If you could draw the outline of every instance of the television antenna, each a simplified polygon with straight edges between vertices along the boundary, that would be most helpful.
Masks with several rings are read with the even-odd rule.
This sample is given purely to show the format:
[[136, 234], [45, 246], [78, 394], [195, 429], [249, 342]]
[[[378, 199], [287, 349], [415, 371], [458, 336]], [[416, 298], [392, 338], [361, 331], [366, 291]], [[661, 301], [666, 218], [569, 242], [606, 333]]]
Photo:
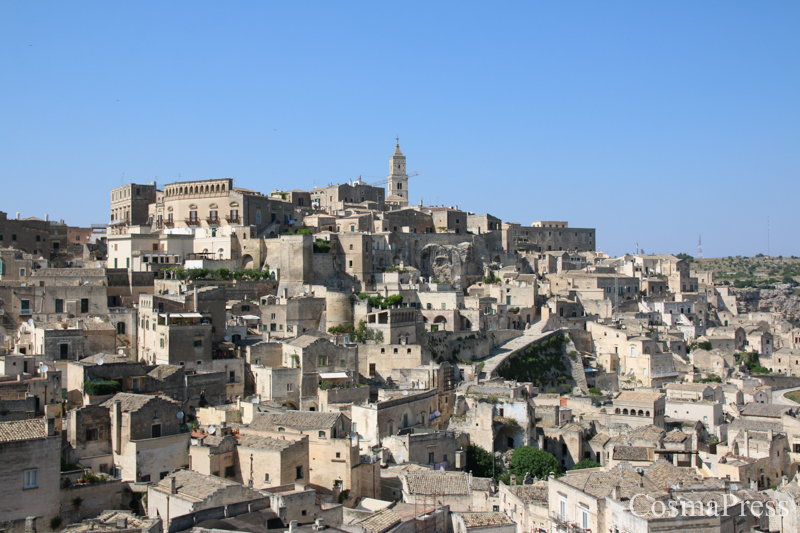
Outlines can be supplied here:
[[702, 235], [699, 235], [698, 244], [698, 248], [697, 257], [700, 259], [704, 258], [703, 257], [702, 244]]

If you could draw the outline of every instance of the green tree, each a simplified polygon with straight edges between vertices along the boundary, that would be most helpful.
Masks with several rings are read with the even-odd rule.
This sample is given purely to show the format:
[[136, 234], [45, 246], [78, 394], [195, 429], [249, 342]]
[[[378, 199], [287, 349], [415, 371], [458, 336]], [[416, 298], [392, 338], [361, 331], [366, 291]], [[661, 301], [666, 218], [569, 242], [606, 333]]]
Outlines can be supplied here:
[[467, 450], [466, 462], [467, 470], [472, 472], [475, 477], [489, 478], [500, 474], [502, 470], [502, 464], [498, 458], [480, 446], [470, 445]]
[[548, 452], [529, 446], [522, 446], [515, 449], [512, 456], [510, 472], [516, 475], [520, 482], [527, 472], [530, 472], [532, 477], [545, 478], [552, 472], [556, 474], [560, 474], [560, 467], [555, 456]]
[[223, 280], [227, 280], [230, 279], [230, 274], [231, 276], [230, 270], [226, 268], [220, 268], [215, 271], [215, 275], [219, 278]]
[[389, 306], [394, 307], [398, 307], [402, 304], [403, 300], [403, 296], [399, 294], [389, 296], [386, 300], [386, 304]]
[[582, 460], [574, 466], [571, 470], [576, 470], [590, 468], [597, 468], [602, 466], [600, 464], [587, 458]]

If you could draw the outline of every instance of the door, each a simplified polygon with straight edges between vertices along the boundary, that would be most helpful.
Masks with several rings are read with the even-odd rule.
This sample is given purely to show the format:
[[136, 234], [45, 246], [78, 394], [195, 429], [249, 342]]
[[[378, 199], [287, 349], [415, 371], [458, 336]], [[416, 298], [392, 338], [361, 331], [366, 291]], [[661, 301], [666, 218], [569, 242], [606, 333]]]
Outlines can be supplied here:
[[60, 355], [60, 359], [67, 359], [69, 355], [69, 345], [67, 344], [61, 344], [59, 345]]

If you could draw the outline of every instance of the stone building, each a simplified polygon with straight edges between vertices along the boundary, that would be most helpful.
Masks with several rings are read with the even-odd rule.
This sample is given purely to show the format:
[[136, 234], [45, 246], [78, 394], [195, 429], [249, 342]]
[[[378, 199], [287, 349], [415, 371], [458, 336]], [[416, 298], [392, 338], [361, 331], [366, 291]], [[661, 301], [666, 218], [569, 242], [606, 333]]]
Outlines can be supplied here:
[[67, 416], [67, 437], [68, 447], [65, 454], [68, 462], [82, 465], [94, 471], [108, 474], [112, 471], [113, 463], [111, 432], [111, 420], [108, 408], [98, 405], [90, 405], [70, 410]]
[[0, 247], [17, 249], [29, 254], [49, 260], [55, 259], [58, 255], [67, 251], [67, 226], [61, 222], [51, 222], [48, 215], [44, 220], [34, 217], [20, 218], [18, 213], [16, 218], [9, 219], [7, 213], [0, 211]]
[[148, 182], [144, 184], [135, 184], [131, 183], [114, 188], [110, 191], [110, 213], [109, 234], [126, 233], [128, 226], [141, 226], [150, 225], [149, 214], [149, 206], [157, 201], [157, 186], [155, 182]]
[[595, 229], [583, 228], [569, 228], [567, 222], [554, 222], [540, 221], [534, 223], [529, 227], [523, 227], [518, 223], [502, 223], [501, 230], [503, 234], [503, 247], [508, 252], [520, 251], [531, 252], [558, 251], [594, 251], [596, 248]]
[[189, 465], [188, 452], [190, 436], [185, 425], [185, 415], [178, 419], [178, 414], [181, 410], [181, 403], [157, 396], [123, 393], [119, 393], [102, 404], [110, 413], [112, 453], [115, 477], [130, 481], [147, 482], [165, 478], [170, 471]]
[[0, 471], [0, 516], [3, 522], [8, 523], [7, 531], [23, 533], [25, 518], [30, 517], [40, 518], [42, 527], [52, 518], [59, 514], [60, 460], [61, 438], [57, 435], [53, 418], [5, 422], [0, 422], [0, 455], [5, 463]]

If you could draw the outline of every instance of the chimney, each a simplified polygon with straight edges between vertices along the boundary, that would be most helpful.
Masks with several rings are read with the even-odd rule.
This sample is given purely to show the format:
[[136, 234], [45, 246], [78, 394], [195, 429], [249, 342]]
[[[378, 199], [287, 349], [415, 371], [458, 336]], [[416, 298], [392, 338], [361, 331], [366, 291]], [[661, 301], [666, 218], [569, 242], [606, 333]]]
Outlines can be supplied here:
[[[27, 517], [25, 520], [25, 533], [36, 533], [36, 517]], [[19, 213], [18, 216], [19, 218]]]
[[298, 525], [298, 524], [297, 520], [291, 520], [289, 526], [289, 533], [296, 533]]
[[177, 492], [176, 484], [176, 480], [175, 476], [171, 476], [173, 477], [170, 477], [170, 494], [176, 494]]
[[745, 457], [750, 457], [750, 439], [749, 432], [748, 430], [744, 430], [744, 439], [745, 453]]
[[116, 526], [118, 530], [123, 530], [127, 529], [127, 517], [123, 516], [118, 516], [116, 520]]
[[324, 519], [322, 518], [317, 518], [315, 521], [313, 528], [314, 531], [320, 531], [325, 529], [326, 527], [324, 524]]
[[17, 381], [19, 382], [23, 382], [24, 380], [24, 374], [18, 374], [17, 377]]
[[52, 414], [48, 414], [47, 417], [47, 435], [48, 437], [57, 435], [56, 434], [55, 421], [55, 416]]
[[16, 212], [16, 219], [19, 220], [20, 220], [21, 216], [21, 213], [20, 212]]
[[121, 420], [122, 414], [121, 407], [121, 403], [119, 399], [114, 399], [113, 409], [114, 413], [113, 422], [115, 453], [120, 454], [121, 452], [121, 436], [122, 430], [121, 426], [122, 422]]
[[767, 439], [770, 443], [771, 442], [774, 440], [774, 434], [772, 429], [769, 429], [767, 433]]

